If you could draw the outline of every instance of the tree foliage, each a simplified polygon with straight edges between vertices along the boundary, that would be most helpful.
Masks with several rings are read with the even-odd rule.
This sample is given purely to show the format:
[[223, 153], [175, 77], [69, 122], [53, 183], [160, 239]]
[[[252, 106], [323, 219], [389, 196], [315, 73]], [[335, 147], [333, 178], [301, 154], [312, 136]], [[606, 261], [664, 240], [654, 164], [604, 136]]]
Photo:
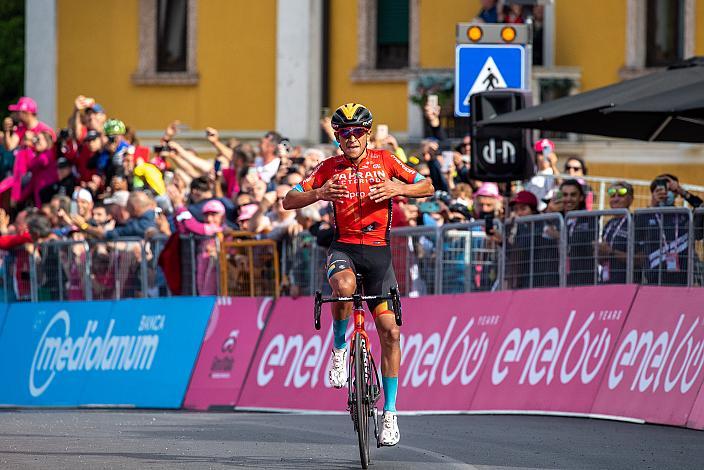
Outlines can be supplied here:
[[24, 90], [25, 44], [25, 0], [1, 0], [0, 5], [0, 115], [6, 115], [8, 105], [12, 102], [16, 102], [17, 98], [22, 95]]

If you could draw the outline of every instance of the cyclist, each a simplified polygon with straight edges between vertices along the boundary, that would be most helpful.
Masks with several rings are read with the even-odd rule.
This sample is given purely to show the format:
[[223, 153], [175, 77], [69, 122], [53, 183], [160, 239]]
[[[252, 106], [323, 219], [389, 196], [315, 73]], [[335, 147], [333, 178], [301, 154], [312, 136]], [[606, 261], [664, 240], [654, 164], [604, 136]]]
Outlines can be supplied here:
[[[287, 193], [283, 203], [284, 209], [297, 209], [321, 200], [332, 201], [335, 224], [334, 240], [328, 252], [327, 265], [328, 280], [335, 296], [352, 296], [356, 288], [355, 273], [362, 273], [365, 295], [377, 295], [388, 294], [390, 288], [397, 285], [392, 265], [389, 243], [391, 222], [392, 198], [396, 196], [421, 197], [432, 195], [434, 190], [432, 182], [404, 164], [387, 150], [368, 149], [372, 119], [372, 113], [362, 104], [347, 103], [337, 109], [333, 115], [331, 123], [343, 155], [332, 156], [319, 164], [309, 176]], [[401, 354], [400, 349], [400, 333], [392, 311], [386, 301], [368, 302], [380, 337], [382, 356], [381, 367], [385, 401], [382, 431], [379, 442], [386, 446], [396, 445], [400, 438], [396, 414], [396, 398]], [[334, 339], [329, 376], [330, 383], [336, 388], [342, 388], [348, 380], [346, 331], [352, 310], [352, 302], [333, 304], [332, 310]]]

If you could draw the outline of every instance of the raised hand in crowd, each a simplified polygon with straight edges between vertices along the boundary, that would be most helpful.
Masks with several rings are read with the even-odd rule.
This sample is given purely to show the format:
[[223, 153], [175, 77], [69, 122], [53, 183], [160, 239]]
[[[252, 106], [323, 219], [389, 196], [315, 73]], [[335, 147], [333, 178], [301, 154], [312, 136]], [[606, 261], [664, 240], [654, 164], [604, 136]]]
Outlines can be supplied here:
[[205, 127], [206, 139], [215, 147], [218, 152], [218, 156], [223, 156], [229, 161], [231, 161], [234, 153], [233, 148], [235, 148], [224, 144], [220, 139], [218, 130], [212, 127]]
[[332, 126], [331, 121], [332, 123], [331, 117], [327, 116], [324, 116], [320, 121], [320, 125], [323, 130], [331, 141], [336, 141], [336, 140]]
[[178, 120], [174, 120], [167, 126], [164, 132], [162, 139], [162, 143], [166, 144], [171, 141], [178, 131], [177, 127], [182, 123]]
[[0, 235], [4, 235], [8, 234], [9, 230], [10, 221], [10, 217], [5, 210], [0, 208]]
[[423, 109], [424, 110], [424, 114], [431, 128], [436, 128], [440, 126], [440, 122], [439, 115], [440, 117], [441, 107], [438, 105], [434, 105], [426, 102]]
[[166, 188], [167, 196], [168, 196], [173, 208], [176, 209], [185, 206], [185, 196], [182, 190], [178, 188], [177, 184], [169, 184]]
[[12, 118], [8, 116], [3, 119], [2, 126], [2, 143], [6, 150], [11, 150], [16, 148], [19, 144], [19, 137], [15, 130], [15, 124]]

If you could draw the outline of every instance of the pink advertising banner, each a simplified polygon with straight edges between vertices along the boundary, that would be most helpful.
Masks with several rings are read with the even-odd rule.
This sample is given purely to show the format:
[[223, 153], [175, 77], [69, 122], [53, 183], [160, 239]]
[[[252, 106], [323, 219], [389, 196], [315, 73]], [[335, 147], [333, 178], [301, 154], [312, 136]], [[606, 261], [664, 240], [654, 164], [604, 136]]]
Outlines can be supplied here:
[[207, 410], [213, 407], [233, 407], [239, 397], [248, 368], [252, 361], [258, 339], [266, 323], [272, 304], [272, 298], [219, 297], [212, 314], [184, 402], [184, 409]]
[[[593, 409], [593, 413], [639, 418], [650, 422], [682, 426], [686, 425], [704, 378], [701, 370], [704, 363], [704, 288], [679, 288], [641, 287], [604, 377]], [[693, 423], [701, 422], [701, 407], [692, 415]]]
[[478, 390], [471, 404], [471, 410], [501, 410], [556, 411], [576, 413], [589, 413], [598, 390], [601, 379], [607, 367], [637, 290], [637, 286], [601, 286], [569, 289], [541, 289], [515, 292], [509, 311], [493, 350], [487, 361]]
[[688, 417], [687, 427], [700, 430], [704, 430], [704, 385], [702, 385], [696, 400]]
[[[489, 293], [406, 298], [402, 299], [404, 324], [401, 330], [402, 362], [399, 376], [398, 409], [405, 411], [432, 410], [467, 410], [511, 299], [512, 293]], [[346, 391], [332, 389], [327, 378], [332, 342], [332, 328], [328, 309], [324, 308], [321, 332], [315, 331], [312, 324], [313, 298], [281, 298], [277, 302], [259, 346], [237, 408], [344, 411], [346, 406]], [[373, 356], [380, 362], [380, 348], [371, 315], [367, 315], [366, 325], [371, 339]]]

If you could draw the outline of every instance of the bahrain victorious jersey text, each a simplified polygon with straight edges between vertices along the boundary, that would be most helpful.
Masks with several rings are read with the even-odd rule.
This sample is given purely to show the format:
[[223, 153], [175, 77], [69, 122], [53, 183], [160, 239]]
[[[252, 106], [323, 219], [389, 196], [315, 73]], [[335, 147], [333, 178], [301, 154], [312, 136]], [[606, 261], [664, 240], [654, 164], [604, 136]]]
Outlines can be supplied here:
[[388, 246], [391, 221], [392, 201], [375, 202], [369, 197], [370, 186], [395, 178], [409, 184], [420, 181], [424, 177], [385, 150], [376, 150], [368, 149], [365, 157], [356, 165], [344, 156], [334, 156], [320, 163], [307, 178], [294, 188], [299, 191], [308, 191], [321, 187], [334, 175], [338, 175], [338, 183], [346, 186], [347, 193], [333, 204], [335, 221], [335, 240], [342, 243]]

